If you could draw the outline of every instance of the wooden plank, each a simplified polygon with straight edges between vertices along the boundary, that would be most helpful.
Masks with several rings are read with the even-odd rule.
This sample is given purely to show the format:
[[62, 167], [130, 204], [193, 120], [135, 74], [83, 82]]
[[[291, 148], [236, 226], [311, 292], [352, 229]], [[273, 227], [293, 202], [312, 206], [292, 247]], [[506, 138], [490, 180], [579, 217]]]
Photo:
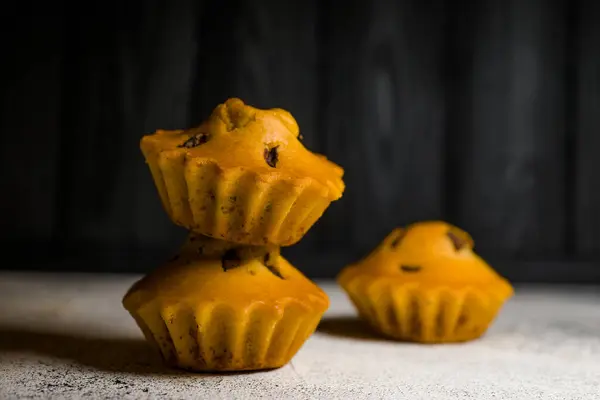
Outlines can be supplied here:
[[318, 1], [284, 2], [273, 0], [260, 0], [251, 2], [243, 2], [233, 25], [234, 52], [237, 65], [231, 76], [234, 82], [233, 93], [248, 103], [263, 108], [280, 107], [288, 110], [293, 114], [303, 132], [304, 142], [311, 150], [318, 150], [320, 133], [316, 131], [315, 118], [318, 105], [317, 89], [319, 83], [317, 79], [317, 17]]
[[[127, 27], [139, 11], [136, 7], [131, 7], [130, 12], [119, 21], [121, 27], [119, 44], [121, 75], [127, 110], [125, 124], [130, 133], [128, 143], [122, 148], [122, 157], [126, 162], [120, 182], [122, 195], [133, 194], [134, 202], [132, 212], [134, 221], [132, 231], [136, 243], [142, 248], [165, 246], [177, 249], [186, 233], [183, 229], [174, 226], [168, 218], [161, 205], [147, 166], [143, 162], [139, 146], [141, 136], [159, 129], [180, 129], [190, 125], [190, 106], [198, 54], [201, 44], [196, 36], [198, 16], [202, 2], [187, 0], [175, 2], [154, 1], [143, 5], [144, 12], [135, 31], [131, 32]], [[135, 192], [131, 193], [130, 185], [134, 185]]]
[[[131, 230], [130, 214], [116, 216], [111, 201], [116, 178], [121, 172], [119, 149], [125, 136], [121, 112], [118, 106], [118, 95], [115, 91], [118, 76], [115, 70], [115, 14], [102, 7], [95, 7], [92, 11], [92, 17], [85, 21], [74, 17], [66, 19], [65, 28], [66, 51], [63, 74], [64, 102], [62, 117], [60, 176], [57, 201], [60, 205], [57, 215], [59, 225], [58, 234], [61, 242], [67, 247], [77, 247], [88, 241], [101, 241], [111, 238], [116, 243], [126, 240], [126, 235]], [[120, 202], [130, 202], [129, 197]], [[119, 224], [114, 223], [118, 218]]]
[[[5, 20], [2, 39], [3, 57], [3, 72], [1, 76], [0, 107], [0, 168], [2, 172], [2, 198], [0, 205], [3, 247], [7, 240], [21, 239], [27, 242], [30, 249], [50, 242], [55, 226], [55, 210], [57, 206], [55, 199], [55, 184], [57, 177], [57, 161], [61, 154], [55, 137], [60, 133], [61, 83], [61, 70], [63, 50], [62, 7], [54, 5], [48, 8], [42, 5], [37, 14], [29, 15], [29, 8], [12, 5], [3, 16]], [[23, 29], [21, 21], [28, 20], [29, 29]]]
[[184, 233], [169, 221], [162, 208], [139, 148], [139, 140], [143, 134], [162, 128], [185, 127], [188, 122], [188, 94], [196, 45], [193, 34], [195, 13], [192, 2], [165, 3], [157, 1], [148, 3], [141, 9], [124, 7], [118, 11], [100, 6], [90, 20], [71, 19], [68, 33], [70, 50], [65, 77], [67, 91], [63, 145], [66, 161], [62, 168], [63, 235], [66, 242], [72, 244], [84, 242], [99, 243], [109, 246], [154, 246], [169, 243], [176, 244]]
[[598, 23], [600, 19], [600, 2], [580, 1], [578, 13], [579, 28], [577, 34], [577, 66], [575, 72], [576, 76], [577, 90], [575, 102], [577, 106], [575, 123], [576, 129], [570, 132], [576, 135], [573, 157], [572, 161], [575, 165], [574, 174], [574, 192], [575, 196], [571, 204], [575, 220], [574, 243], [575, 256], [588, 259], [600, 260], [600, 158], [597, 153], [600, 148], [600, 31]]
[[228, 98], [235, 95], [235, 81], [232, 76], [238, 68], [234, 25], [240, 18], [239, 3], [235, 0], [224, 0], [222, 1], [203, 1], [197, 6], [195, 18], [196, 24], [194, 31], [194, 38], [196, 46], [194, 50], [195, 57], [191, 87], [188, 122], [190, 126], [199, 124], [208, 117], [215, 106]]
[[248, 3], [229, 0], [221, 2], [206, 2], [200, 9], [200, 21], [196, 34], [198, 43], [194, 90], [192, 95], [191, 118], [192, 123], [198, 123], [208, 115], [216, 105], [231, 97], [239, 97], [247, 103], [262, 108], [280, 107], [289, 110], [298, 122], [305, 138], [305, 144], [312, 150], [319, 150], [319, 142], [315, 124], [315, 116], [318, 105], [316, 72], [317, 62], [317, 43], [316, 30], [317, 0], [288, 3], [271, 0], [261, 0]]
[[564, 256], [565, 230], [565, 155], [564, 151], [565, 133], [564, 45], [565, 41], [564, 8], [549, 0], [538, 0], [530, 2], [488, 0], [477, 4], [473, 26], [463, 25], [463, 38], [471, 40], [462, 53], [467, 70], [456, 94], [455, 101], [462, 102], [462, 117], [455, 118], [450, 150], [454, 155], [455, 165], [447, 170], [458, 177], [455, 191], [447, 193], [454, 197], [453, 221], [472, 233], [476, 239], [477, 246], [483, 253], [507, 258], [534, 257], [541, 259]]
[[442, 78], [444, 8], [441, 2], [425, 3], [417, 1], [393, 2], [379, 0], [370, 2], [360, 1], [345, 2], [343, 12], [337, 10], [335, 1], [329, 3], [330, 28], [326, 54], [328, 58], [327, 67], [325, 116], [326, 152], [346, 169], [347, 192], [332, 212], [326, 235], [339, 245], [361, 254], [374, 246], [395, 226], [421, 219], [440, 218], [442, 211], [442, 159], [444, 112], [444, 94]]

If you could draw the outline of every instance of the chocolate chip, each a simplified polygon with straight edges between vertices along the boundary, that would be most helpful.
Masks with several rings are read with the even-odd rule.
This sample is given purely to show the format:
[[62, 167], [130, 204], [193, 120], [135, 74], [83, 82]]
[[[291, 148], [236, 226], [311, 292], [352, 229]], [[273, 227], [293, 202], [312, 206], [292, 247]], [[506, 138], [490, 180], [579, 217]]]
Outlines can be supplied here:
[[394, 239], [390, 242], [390, 246], [393, 248], [396, 248], [399, 244], [406, 234], [406, 230], [402, 229]]
[[279, 278], [283, 280], [285, 279], [282, 275], [281, 273], [275, 266], [271, 265], [266, 265], [267, 269], [274, 275]]
[[276, 168], [278, 161], [278, 147], [280, 146], [275, 146], [271, 148], [265, 148], [264, 153], [264, 158], [266, 162], [270, 167], [275, 168]]
[[466, 246], [467, 242], [461, 237], [455, 233], [451, 231], [448, 231], [447, 234], [448, 237], [457, 251], [461, 249]]
[[421, 271], [422, 267], [421, 266], [411, 265], [401, 265], [400, 269], [405, 272], [411, 273], [415, 273]]
[[273, 265], [269, 265], [270, 257], [270, 253], [266, 253], [264, 257], [263, 262], [266, 267], [272, 274], [281, 279], [285, 279], [282, 275], [278, 268]]
[[210, 135], [205, 133], [200, 133], [193, 135], [180, 145], [176, 147], [183, 148], [193, 148], [205, 143], [210, 139]]
[[222, 257], [222, 267], [223, 271], [227, 272], [228, 270], [236, 268], [240, 266], [241, 264], [241, 260], [235, 249], [230, 249], [225, 252]]

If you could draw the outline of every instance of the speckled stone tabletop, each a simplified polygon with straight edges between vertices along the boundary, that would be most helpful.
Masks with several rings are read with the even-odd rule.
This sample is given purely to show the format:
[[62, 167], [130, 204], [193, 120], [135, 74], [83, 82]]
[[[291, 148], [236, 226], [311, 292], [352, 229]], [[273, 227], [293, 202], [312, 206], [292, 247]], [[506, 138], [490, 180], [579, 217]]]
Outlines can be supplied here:
[[561, 399], [600, 399], [600, 287], [517, 287], [517, 294], [506, 306], [493, 327], [479, 340], [464, 344], [427, 346], [387, 341], [375, 336], [358, 321], [344, 294], [332, 283], [320, 282], [330, 295], [332, 304], [317, 332], [307, 342], [289, 365], [275, 371], [221, 375], [193, 374], [164, 368], [143, 340], [140, 332], [120, 303], [124, 291], [138, 277], [125, 275], [85, 275], [0, 273], [0, 398], [113, 399], [159, 398], [164, 399], [357, 399]]

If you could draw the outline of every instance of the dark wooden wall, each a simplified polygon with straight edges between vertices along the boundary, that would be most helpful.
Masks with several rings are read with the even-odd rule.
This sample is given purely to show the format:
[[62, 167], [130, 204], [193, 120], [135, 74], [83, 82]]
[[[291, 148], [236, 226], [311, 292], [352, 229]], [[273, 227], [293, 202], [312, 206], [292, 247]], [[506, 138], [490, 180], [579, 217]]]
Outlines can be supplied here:
[[26, 267], [145, 271], [176, 247], [185, 233], [171, 224], [163, 212], [138, 146], [140, 136], [159, 128], [182, 128], [201, 122], [216, 104], [233, 95], [259, 107], [281, 107], [290, 110], [299, 122], [309, 148], [324, 153], [346, 169], [347, 190], [299, 245], [285, 251], [310, 276], [333, 276], [343, 264], [364, 254], [395, 226], [423, 219], [446, 219], [473, 233], [478, 248], [502, 273], [514, 280], [600, 282], [600, 1], [484, 0], [475, 2], [358, 0], [159, 1], [142, 2], [94, 2], [69, 5], [22, 6], [5, 12], [2, 38], [3, 64], [0, 111], [2, 184], [1, 215], [4, 247], [47, 259], [47, 250], [78, 250], [79, 257], [64, 263], [2, 265], [11, 269]]

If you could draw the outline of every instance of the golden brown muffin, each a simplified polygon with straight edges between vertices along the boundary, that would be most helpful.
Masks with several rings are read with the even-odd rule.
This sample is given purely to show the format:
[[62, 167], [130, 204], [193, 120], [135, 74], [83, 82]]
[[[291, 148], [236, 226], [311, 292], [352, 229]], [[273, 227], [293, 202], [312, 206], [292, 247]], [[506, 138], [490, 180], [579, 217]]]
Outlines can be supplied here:
[[443, 222], [424, 222], [411, 225], [404, 229], [396, 229], [370, 254], [358, 263], [346, 267], [338, 276], [338, 282], [347, 293], [363, 319], [384, 335], [401, 340], [432, 343], [467, 341], [479, 337], [487, 330], [504, 303], [514, 293], [511, 284], [500, 276], [481, 258], [473, 252], [474, 243], [469, 234], [456, 227]]
[[325, 293], [286, 261], [279, 253], [279, 247], [241, 246], [191, 234], [187, 242], [175, 258], [134, 284], [123, 299], [124, 306], [134, 318], [148, 341], [156, 346], [168, 364], [194, 371], [232, 371], [265, 369], [281, 367], [289, 361], [313, 332], [329, 305], [329, 299]]
[[188, 130], [158, 131], [141, 139], [141, 148], [150, 169], [165, 209], [175, 223], [197, 233], [233, 242], [256, 245], [273, 244], [281, 246], [295, 244], [320, 217], [331, 202], [340, 198], [344, 190], [343, 169], [325, 158], [306, 149], [299, 139], [299, 127], [290, 113], [279, 108], [262, 110], [244, 104], [241, 100], [233, 98], [216, 107], [208, 119], [198, 127]]

